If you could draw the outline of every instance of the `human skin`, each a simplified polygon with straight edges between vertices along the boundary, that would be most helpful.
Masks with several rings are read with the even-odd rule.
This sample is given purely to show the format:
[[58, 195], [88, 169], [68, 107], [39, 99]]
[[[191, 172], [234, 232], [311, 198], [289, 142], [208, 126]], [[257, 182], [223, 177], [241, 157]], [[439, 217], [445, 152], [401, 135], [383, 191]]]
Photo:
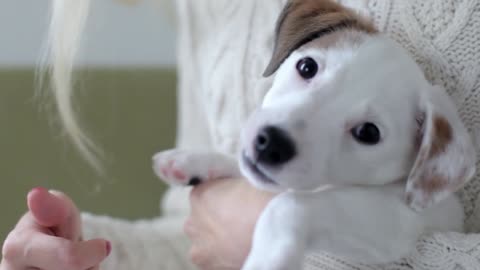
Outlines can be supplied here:
[[191, 212], [185, 224], [185, 231], [191, 242], [190, 258], [201, 270], [221, 270], [240, 269], [250, 250], [254, 228], [260, 214], [274, 195], [254, 188], [247, 181], [240, 179], [230, 179], [226, 180], [214, 180], [205, 182], [193, 189], [190, 196]]
[[95, 239], [87, 241], [82, 241], [82, 235], [80, 214], [77, 208], [70, 198], [61, 192], [48, 190], [41, 188], [35, 188], [27, 195], [27, 202], [29, 211], [22, 216], [14, 229], [10, 232], [5, 241], [2, 250], [3, 257], [0, 266], [0, 270], [63, 270], [67, 269], [74, 270], [99, 270], [99, 264], [109, 255], [111, 249], [110, 242], [103, 239]]

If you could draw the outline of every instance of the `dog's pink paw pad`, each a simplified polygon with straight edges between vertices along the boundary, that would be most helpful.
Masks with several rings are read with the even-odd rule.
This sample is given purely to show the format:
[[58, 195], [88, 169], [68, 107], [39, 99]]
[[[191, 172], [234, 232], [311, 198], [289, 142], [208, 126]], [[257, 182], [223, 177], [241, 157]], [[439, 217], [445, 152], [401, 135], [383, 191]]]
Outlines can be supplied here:
[[187, 176], [180, 170], [176, 169], [173, 169], [172, 172], [173, 177], [182, 182], [185, 182], [187, 180]]
[[168, 169], [163, 167], [164, 168], [160, 168], [161, 173], [165, 176], [168, 177], [169, 174]]

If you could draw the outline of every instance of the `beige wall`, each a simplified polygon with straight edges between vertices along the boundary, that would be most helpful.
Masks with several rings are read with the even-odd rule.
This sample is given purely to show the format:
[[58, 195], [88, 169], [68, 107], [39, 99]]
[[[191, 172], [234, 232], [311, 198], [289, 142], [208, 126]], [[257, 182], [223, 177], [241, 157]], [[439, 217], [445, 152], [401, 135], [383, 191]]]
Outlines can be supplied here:
[[[75, 105], [83, 111], [82, 117], [95, 139], [103, 148], [109, 157], [105, 164], [106, 176], [99, 177], [77, 154], [61, 136], [59, 130], [51, 122], [46, 111], [34, 97], [33, 86], [33, 74], [31, 70], [0, 71], [0, 210], [2, 214], [0, 221], [0, 239], [4, 239], [5, 235], [22, 213], [26, 210], [25, 195], [32, 187], [41, 186], [63, 190], [72, 196], [83, 210], [101, 214], [106, 214], [130, 219], [152, 217], [159, 213], [159, 200], [164, 187], [153, 174], [151, 168], [151, 156], [155, 151], [172, 146], [174, 142], [175, 124], [175, 73], [169, 70], [121, 70], [113, 71], [91, 70], [87, 72], [80, 85], [85, 91], [79, 96]], [[102, 188], [97, 192], [93, 192], [98, 184]]]

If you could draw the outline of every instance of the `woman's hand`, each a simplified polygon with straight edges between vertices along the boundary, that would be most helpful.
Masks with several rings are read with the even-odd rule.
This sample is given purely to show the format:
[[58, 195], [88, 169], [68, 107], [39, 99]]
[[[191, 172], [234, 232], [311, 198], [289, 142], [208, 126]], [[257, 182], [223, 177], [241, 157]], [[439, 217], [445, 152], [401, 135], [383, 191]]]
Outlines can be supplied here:
[[3, 258], [0, 264], [0, 270], [22, 270], [26, 269], [47, 270], [88, 270], [98, 269], [99, 263], [105, 259], [110, 252], [111, 246], [108, 241], [99, 239], [87, 241], [82, 241], [80, 215], [75, 205], [67, 196], [62, 193], [54, 191], [50, 192], [41, 188], [36, 188], [29, 193], [27, 198], [29, 210], [20, 220], [14, 229], [9, 234], [3, 245]]
[[256, 190], [244, 180], [236, 179], [234, 180], [218, 180], [205, 182], [193, 189], [190, 197], [191, 213], [185, 225], [185, 231], [191, 240], [192, 244], [190, 255], [193, 262], [202, 269], [215, 270], [237, 269], [241, 268], [249, 252], [255, 225], [258, 218], [264, 208], [273, 196], [273, 194]]

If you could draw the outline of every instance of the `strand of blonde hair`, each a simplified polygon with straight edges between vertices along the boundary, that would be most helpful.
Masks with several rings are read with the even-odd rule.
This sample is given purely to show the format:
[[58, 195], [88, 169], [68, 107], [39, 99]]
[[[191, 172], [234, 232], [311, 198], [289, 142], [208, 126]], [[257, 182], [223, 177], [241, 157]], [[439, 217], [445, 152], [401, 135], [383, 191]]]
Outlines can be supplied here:
[[65, 133], [72, 141], [81, 154], [97, 171], [102, 172], [100, 162], [102, 154], [100, 150], [88, 136], [81, 127], [77, 118], [72, 102], [74, 86], [74, 63], [81, 43], [81, 39], [89, 13], [90, 4], [90, 0], [52, 0], [51, 5], [51, 17], [44, 54], [40, 62], [38, 73], [39, 78], [48, 78], [48, 88], [55, 101], [58, 116]]

